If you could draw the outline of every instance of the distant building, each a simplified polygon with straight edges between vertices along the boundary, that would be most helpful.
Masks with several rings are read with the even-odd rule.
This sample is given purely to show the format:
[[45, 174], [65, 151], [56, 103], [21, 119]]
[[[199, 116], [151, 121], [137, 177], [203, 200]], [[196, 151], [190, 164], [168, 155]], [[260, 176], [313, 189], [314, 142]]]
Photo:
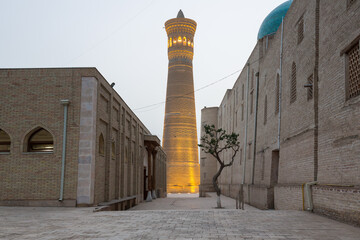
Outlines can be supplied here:
[[[264, 21], [259, 31], [257, 43], [244, 68], [232, 89], [228, 89], [219, 107], [202, 109], [202, 125], [212, 123], [229, 132], [235, 132], [240, 134], [241, 149], [232, 167], [224, 169], [219, 181], [223, 195], [237, 197], [240, 185], [244, 184], [245, 201], [251, 205], [263, 209], [283, 209], [308, 210], [342, 220], [360, 224], [360, 59], [359, 51], [360, 31], [360, 1], [295, 0], [286, 2], [274, 9]], [[201, 182], [200, 189], [207, 191], [215, 168], [209, 156], [201, 154]], [[223, 158], [230, 159], [230, 153], [222, 153]]]
[[0, 123], [0, 205], [51, 206], [82, 206], [109, 205], [114, 209], [124, 209], [142, 201], [150, 192], [150, 198], [166, 196], [166, 156], [160, 145], [160, 140], [149, 131], [112, 87], [95, 68], [40, 68], [38, 69], [0, 69], [0, 100], [1, 104]]
[[165, 115], [163, 141], [163, 148], [167, 155], [168, 162], [167, 179], [167, 189], [169, 193], [183, 192], [184, 193], [193, 193], [198, 192], [198, 187], [200, 182], [199, 173], [198, 150], [197, 141], [196, 118], [192, 64], [194, 43], [194, 36], [196, 29], [196, 22], [185, 17], [181, 10], [176, 17], [165, 22], [165, 27], [168, 37], [168, 54], [169, 60]]

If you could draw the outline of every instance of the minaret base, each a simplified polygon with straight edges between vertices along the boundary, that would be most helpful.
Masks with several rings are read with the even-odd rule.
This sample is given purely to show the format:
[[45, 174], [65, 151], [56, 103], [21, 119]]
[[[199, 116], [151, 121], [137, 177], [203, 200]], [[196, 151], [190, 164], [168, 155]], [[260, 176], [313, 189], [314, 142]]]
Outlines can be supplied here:
[[197, 193], [199, 192], [200, 166], [199, 164], [189, 163], [184, 163], [178, 164], [180, 163], [176, 164], [169, 164], [168, 169], [169, 172], [170, 170], [173, 174], [168, 178], [167, 185], [167, 192], [170, 193]]

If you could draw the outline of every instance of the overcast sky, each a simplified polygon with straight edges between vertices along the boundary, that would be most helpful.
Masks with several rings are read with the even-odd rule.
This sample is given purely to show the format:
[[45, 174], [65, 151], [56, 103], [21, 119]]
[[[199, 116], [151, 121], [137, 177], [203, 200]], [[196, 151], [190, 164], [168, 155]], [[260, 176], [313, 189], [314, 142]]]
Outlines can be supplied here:
[[[175, 17], [181, 8], [186, 18], [194, 19], [198, 23], [194, 41], [194, 56], [193, 65], [195, 90], [217, 81], [243, 68], [256, 43], [258, 30], [263, 20], [271, 11], [286, 0], [176, 0], [50, 0], [0, 0], [0, 68], [77, 67], [96, 67], [109, 83], [116, 82], [115, 89], [153, 134], [162, 138], [164, 117], [167, 76], [167, 37], [164, 27], [165, 21]], [[232, 88], [239, 73], [195, 93], [198, 130], [200, 126], [201, 110], [204, 106], [219, 106], [227, 88]], [[158, 104], [148, 108], [142, 108], [153, 104]]]

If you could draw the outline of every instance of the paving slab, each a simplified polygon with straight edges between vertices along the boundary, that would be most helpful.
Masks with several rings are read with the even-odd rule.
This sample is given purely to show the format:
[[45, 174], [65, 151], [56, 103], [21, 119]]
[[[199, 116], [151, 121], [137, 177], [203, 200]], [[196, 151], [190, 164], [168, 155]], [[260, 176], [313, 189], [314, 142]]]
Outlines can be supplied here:
[[[217, 204], [216, 203], [216, 193], [207, 193], [208, 197], [201, 197], [200, 199], [198, 194], [168, 194], [167, 198], [158, 198], [151, 202], [147, 202], [141, 203], [130, 210], [180, 210], [203, 209], [216, 209]], [[236, 209], [236, 203], [234, 199], [221, 195], [221, 201], [223, 209]], [[248, 205], [245, 205], [245, 210], [261, 211], [257, 209]]]
[[0, 207], [0, 239], [179, 239], [303, 239], [312, 239], [341, 240], [360, 239], [360, 228], [355, 227], [307, 212], [281, 210], [277, 211], [273, 210], [262, 211], [245, 205], [245, 210], [236, 210], [234, 200], [222, 197], [225, 209], [215, 209], [216, 200], [213, 196], [208, 198], [184, 197], [171, 197], [164, 199], [157, 199], [149, 203], [143, 203], [128, 211], [93, 212], [93, 208], [41, 207]]

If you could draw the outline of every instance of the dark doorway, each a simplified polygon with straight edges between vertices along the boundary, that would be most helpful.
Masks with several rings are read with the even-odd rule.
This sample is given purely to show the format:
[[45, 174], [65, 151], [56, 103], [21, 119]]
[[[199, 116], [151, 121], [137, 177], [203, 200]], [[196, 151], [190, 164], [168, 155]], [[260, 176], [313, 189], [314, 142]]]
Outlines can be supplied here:
[[271, 187], [274, 187], [278, 182], [279, 163], [279, 152], [278, 150], [274, 150], [272, 153], [271, 170], [271, 174], [270, 183]]
[[147, 180], [146, 171], [146, 167], [144, 167], [143, 174], [143, 199], [146, 200], [146, 194], [147, 196], [146, 188], [147, 184], [146, 186]]
[[274, 188], [278, 182], [279, 163], [279, 150], [274, 150], [273, 152], [272, 150], [271, 165], [270, 182], [270, 186], [269, 193], [270, 195], [268, 199], [268, 207], [269, 209], [273, 209], [275, 208], [274, 203], [275, 193]]

